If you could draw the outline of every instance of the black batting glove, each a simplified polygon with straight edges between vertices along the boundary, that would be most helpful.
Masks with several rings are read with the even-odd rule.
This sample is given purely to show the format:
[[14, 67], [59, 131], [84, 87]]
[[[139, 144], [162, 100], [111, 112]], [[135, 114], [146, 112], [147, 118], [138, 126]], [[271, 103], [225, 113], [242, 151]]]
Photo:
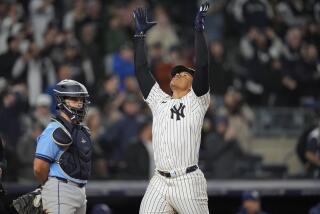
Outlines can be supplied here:
[[205, 21], [205, 17], [207, 13], [209, 7], [209, 3], [207, 2], [203, 3], [205, 4], [201, 4], [201, 5], [195, 19], [195, 29], [199, 32], [203, 31], [205, 27], [204, 24]]
[[147, 9], [145, 8], [139, 8], [133, 11], [133, 15], [135, 23], [135, 37], [144, 37], [146, 32], [152, 27], [157, 24], [156, 23], [155, 21], [148, 21], [147, 13]]

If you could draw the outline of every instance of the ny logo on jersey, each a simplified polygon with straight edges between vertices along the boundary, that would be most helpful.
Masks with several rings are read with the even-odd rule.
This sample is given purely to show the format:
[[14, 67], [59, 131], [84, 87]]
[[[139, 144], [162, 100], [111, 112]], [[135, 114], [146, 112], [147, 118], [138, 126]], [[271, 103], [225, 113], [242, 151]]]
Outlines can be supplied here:
[[176, 106], [174, 106], [170, 109], [171, 111], [171, 119], [174, 119], [174, 114], [176, 114], [176, 120], [180, 120], [180, 117], [184, 117], [183, 118], [185, 117], [184, 113], [185, 105], [182, 104], [184, 103], [180, 103], [180, 105], [177, 110]]

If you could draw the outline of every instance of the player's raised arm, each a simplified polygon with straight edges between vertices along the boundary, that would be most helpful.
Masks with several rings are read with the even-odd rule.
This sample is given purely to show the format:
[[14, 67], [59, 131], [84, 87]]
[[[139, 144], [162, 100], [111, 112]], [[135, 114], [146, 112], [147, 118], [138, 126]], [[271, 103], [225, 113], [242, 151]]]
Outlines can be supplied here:
[[134, 54], [135, 72], [141, 91], [145, 99], [147, 98], [150, 91], [155, 83], [155, 80], [151, 74], [147, 60], [147, 54], [145, 44], [145, 34], [150, 28], [156, 24], [156, 23], [152, 21], [148, 21], [147, 13], [147, 9], [139, 8], [133, 11], [133, 15], [135, 23], [134, 48]]
[[195, 68], [196, 72], [195, 72], [192, 86], [194, 91], [197, 96], [201, 96], [205, 94], [209, 91], [209, 84], [208, 80], [209, 78], [209, 74], [208, 49], [206, 41], [203, 32], [205, 27], [204, 24], [204, 20], [209, 7], [209, 3], [207, 2], [200, 6], [200, 8], [196, 16], [195, 21]]

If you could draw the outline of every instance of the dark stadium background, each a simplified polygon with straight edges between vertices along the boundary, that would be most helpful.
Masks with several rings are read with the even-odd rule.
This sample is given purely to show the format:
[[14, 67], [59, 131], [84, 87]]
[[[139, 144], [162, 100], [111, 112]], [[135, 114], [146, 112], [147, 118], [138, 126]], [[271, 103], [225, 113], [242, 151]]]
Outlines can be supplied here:
[[[132, 145], [139, 143], [139, 128], [146, 122], [151, 122], [151, 114], [141, 98], [134, 76], [132, 37], [134, 30], [131, 11], [138, 6], [147, 6], [158, 24], [147, 36], [150, 68], [163, 90], [169, 93], [170, 69], [178, 63], [193, 67], [193, 23], [200, 1], [188, 0], [39, 0], [1, 0], [0, 5], [0, 134], [4, 140], [7, 165], [2, 181], [10, 199], [32, 190], [38, 185], [33, 175], [32, 166], [36, 139], [55, 112], [55, 105], [52, 94], [52, 87], [61, 79], [70, 78], [84, 83], [89, 90], [92, 104], [86, 123], [92, 131], [95, 145], [92, 178], [87, 186], [88, 204], [88, 214], [95, 205], [101, 203], [107, 204], [115, 214], [138, 213], [139, 205], [147, 184], [149, 173], [142, 170], [148, 168], [149, 161], [138, 164], [138, 156], [132, 156]], [[212, 90], [212, 102], [204, 121], [199, 164], [208, 179], [209, 207], [212, 213], [223, 214], [236, 213], [241, 205], [241, 195], [243, 191], [256, 190], [260, 192], [262, 209], [271, 214], [307, 214], [311, 208], [320, 202], [320, 187], [319, 176], [306, 169], [305, 146], [309, 131], [319, 123], [320, 109], [320, 1], [314, 0], [212, 0], [205, 30], [210, 52], [210, 70], [209, 83]], [[46, 5], [43, 10], [38, 11], [36, 5], [40, 1]], [[225, 126], [227, 133], [219, 133], [218, 126]], [[229, 140], [223, 140], [227, 134]]]

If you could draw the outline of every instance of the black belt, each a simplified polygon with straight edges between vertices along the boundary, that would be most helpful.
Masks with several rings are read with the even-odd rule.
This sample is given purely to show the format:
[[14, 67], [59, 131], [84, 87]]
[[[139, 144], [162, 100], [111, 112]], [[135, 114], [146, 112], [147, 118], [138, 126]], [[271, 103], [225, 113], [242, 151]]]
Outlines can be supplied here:
[[55, 178], [60, 181], [66, 183], [70, 183], [75, 185], [81, 188], [85, 186], [87, 184], [83, 183], [77, 183], [67, 179], [55, 176], [49, 176]]
[[[159, 174], [163, 176], [168, 178], [173, 177], [170, 172], [162, 171], [158, 170]], [[194, 166], [187, 167], [185, 173], [189, 173], [194, 171], [198, 169], [198, 166], [196, 165], [192, 165]]]

